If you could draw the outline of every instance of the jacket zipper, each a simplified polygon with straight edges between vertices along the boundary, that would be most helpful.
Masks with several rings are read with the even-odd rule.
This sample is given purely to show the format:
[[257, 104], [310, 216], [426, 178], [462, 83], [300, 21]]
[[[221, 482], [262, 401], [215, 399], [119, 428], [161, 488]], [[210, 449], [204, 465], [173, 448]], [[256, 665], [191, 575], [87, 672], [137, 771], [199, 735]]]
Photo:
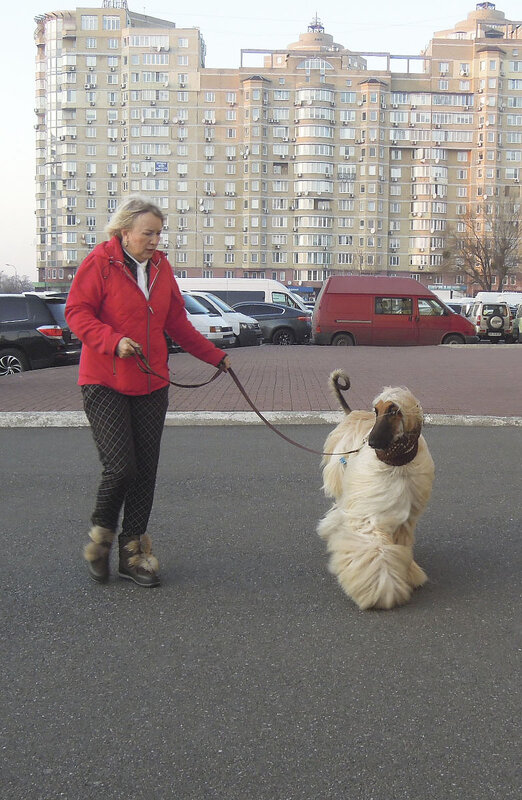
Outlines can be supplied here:
[[[126, 276], [136, 287], [147, 302], [148, 315], [147, 313], [147, 345], [146, 356], [149, 357], [150, 351], [150, 314], [154, 314], [153, 308], [143, 294], [132, 274], [129, 271], [127, 265], [119, 260], [113, 259], [113, 261], [121, 266], [123, 272]], [[158, 266], [151, 261], [151, 265], [157, 270], [149, 289], [149, 298], [160, 271]], [[151, 376], [147, 374], [148, 391], [151, 392]], [[116, 357], [114, 354], [113, 359], [113, 374], [116, 375]]]

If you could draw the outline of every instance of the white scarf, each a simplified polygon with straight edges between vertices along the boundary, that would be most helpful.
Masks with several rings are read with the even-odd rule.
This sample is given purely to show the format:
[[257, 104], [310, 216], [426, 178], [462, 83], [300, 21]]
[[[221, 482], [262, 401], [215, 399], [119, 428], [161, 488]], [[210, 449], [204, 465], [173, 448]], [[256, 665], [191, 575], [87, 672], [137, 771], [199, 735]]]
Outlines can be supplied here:
[[146, 268], [149, 261], [140, 262], [124, 249], [124, 252], [136, 263], [137, 267], [137, 282], [139, 287], [147, 299], [149, 298], [149, 292], [147, 282], [147, 275]]

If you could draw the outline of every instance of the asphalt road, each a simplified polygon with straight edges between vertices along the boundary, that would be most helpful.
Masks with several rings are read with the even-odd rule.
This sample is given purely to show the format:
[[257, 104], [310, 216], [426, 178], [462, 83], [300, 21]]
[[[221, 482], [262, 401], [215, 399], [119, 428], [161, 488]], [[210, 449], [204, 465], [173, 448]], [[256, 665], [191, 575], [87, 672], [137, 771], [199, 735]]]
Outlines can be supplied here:
[[[316, 522], [329, 506], [322, 493], [318, 458], [293, 449], [260, 427], [166, 428], [151, 534], [162, 565], [163, 587], [148, 591], [116, 578], [103, 587], [88, 580], [80, 557], [99, 468], [89, 429], [2, 429], [0, 455], [3, 534], [0, 590], [3, 678], [1, 685], [2, 798], [17, 800], [143, 800], [414, 800], [509, 800], [520, 797], [517, 742], [519, 669], [520, 458], [522, 431], [512, 428], [427, 428], [425, 432], [438, 469], [433, 498], [419, 526], [416, 558], [431, 578], [406, 607], [389, 612], [361, 612], [343, 595], [326, 569], [324, 546], [315, 533]], [[329, 430], [323, 426], [297, 426], [284, 431], [318, 448]]]

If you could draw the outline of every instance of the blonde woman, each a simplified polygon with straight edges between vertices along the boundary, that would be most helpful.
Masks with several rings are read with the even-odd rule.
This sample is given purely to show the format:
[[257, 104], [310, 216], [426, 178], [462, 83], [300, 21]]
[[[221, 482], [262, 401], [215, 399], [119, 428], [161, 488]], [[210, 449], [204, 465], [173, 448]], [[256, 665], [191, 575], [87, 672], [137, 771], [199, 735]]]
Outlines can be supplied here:
[[[227, 355], [202, 336], [187, 319], [183, 300], [166, 256], [157, 250], [164, 219], [160, 209], [143, 197], [131, 196], [118, 207], [105, 230], [111, 239], [96, 246], [79, 267], [69, 294], [66, 309], [67, 323], [83, 343], [78, 382], [82, 391], [84, 406], [103, 467], [102, 475], [91, 520], [90, 541], [83, 550], [90, 576], [100, 583], [109, 579], [109, 555], [123, 508], [122, 524], [119, 536], [119, 575], [144, 587], [159, 586], [158, 562], [152, 554], [150, 539], [146, 532], [153, 501], [161, 437], [168, 404], [168, 354], [164, 331], [185, 350], [203, 361], [226, 370], [230, 365]], [[144, 373], [139, 367], [135, 352], [142, 352], [155, 374]]]

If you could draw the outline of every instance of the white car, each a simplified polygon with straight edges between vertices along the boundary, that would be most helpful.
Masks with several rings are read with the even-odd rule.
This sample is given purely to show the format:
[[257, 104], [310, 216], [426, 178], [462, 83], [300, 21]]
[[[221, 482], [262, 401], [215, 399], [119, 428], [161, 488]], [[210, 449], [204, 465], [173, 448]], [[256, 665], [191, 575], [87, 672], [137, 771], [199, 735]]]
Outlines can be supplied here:
[[182, 292], [188, 319], [198, 331], [220, 348], [233, 346], [235, 341], [234, 333], [230, 324], [221, 314], [217, 312], [211, 313], [195, 298], [185, 292]]
[[262, 344], [263, 336], [259, 322], [255, 319], [235, 310], [224, 301], [212, 293], [201, 291], [192, 290], [187, 292], [209, 311], [212, 315], [216, 313], [221, 314], [226, 323], [231, 325], [234, 334], [236, 346], [245, 346]]

